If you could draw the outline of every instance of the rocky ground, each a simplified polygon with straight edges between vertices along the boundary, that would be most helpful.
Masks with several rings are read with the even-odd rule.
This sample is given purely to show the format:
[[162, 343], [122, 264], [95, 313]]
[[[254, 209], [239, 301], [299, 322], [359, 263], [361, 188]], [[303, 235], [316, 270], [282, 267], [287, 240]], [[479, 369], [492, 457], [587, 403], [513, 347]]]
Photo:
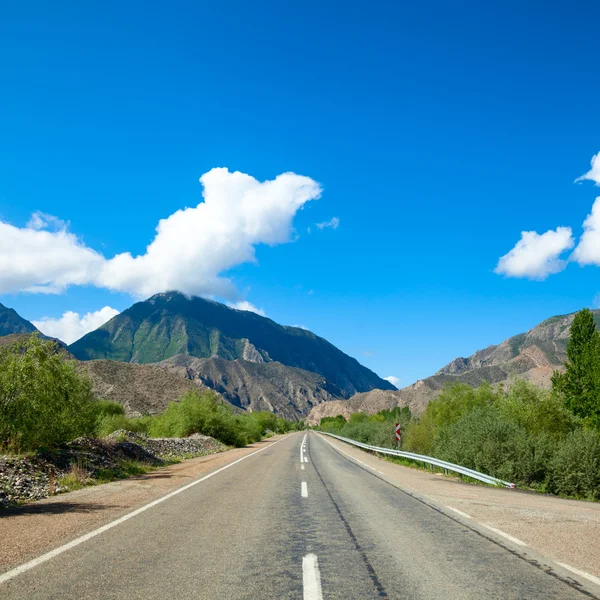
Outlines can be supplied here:
[[197, 434], [187, 438], [148, 438], [131, 432], [117, 431], [105, 439], [79, 438], [55, 450], [28, 456], [0, 456], [0, 509], [43, 498], [79, 487], [127, 475], [125, 465], [134, 462], [153, 467], [164, 465], [174, 460], [202, 456], [223, 451], [227, 447], [213, 438]]

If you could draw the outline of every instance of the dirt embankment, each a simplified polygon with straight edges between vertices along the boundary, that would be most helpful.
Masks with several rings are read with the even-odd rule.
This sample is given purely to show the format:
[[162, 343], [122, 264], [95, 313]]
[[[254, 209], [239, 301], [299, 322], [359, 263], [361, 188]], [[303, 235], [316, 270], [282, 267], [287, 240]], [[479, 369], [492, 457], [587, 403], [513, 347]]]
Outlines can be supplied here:
[[79, 487], [126, 476], [132, 472], [132, 464], [138, 468], [163, 466], [178, 459], [202, 456], [225, 450], [226, 446], [211, 437], [196, 435], [186, 438], [147, 438], [131, 432], [119, 431], [105, 439], [79, 438], [53, 451], [48, 451], [31, 456], [0, 456], [0, 509], [58, 494]]

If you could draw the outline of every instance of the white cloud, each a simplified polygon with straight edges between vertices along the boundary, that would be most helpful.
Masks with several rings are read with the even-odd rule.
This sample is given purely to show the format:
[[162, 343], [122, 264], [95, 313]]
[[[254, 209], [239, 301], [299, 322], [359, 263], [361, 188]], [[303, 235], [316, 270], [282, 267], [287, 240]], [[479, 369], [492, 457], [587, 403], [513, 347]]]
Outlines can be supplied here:
[[567, 261], [560, 259], [560, 255], [574, 245], [571, 228], [567, 227], [559, 227], [555, 230], [550, 230], [540, 235], [534, 231], [525, 231], [521, 233], [521, 238], [510, 252], [500, 258], [495, 272], [512, 277], [526, 278], [543, 280], [549, 275], [560, 271], [565, 268]]
[[294, 324], [296, 325], [291, 325], [291, 327], [299, 328], [304, 330], [309, 331], [309, 328], [304, 325], [298, 324]]
[[[192, 295], [217, 296], [236, 301], [240, 299], [240, 294], [232, 281], [223, 274], [236, 265], [256, 261], [255, 249], [258, 244], [276, 245], [290, 241], [293, 231], [292, 222], [295, 215], [307, 202], [320, 197], [322, 187], [312, 179], [292, 173], [284, 173], [269, 181], [260, 182], [248, 175], [223, 168], [215, 168], [202, 176], [203, 200], [195, 207], [182, 209], [159, 221], [154, 238], [140, 257], [124, 253], [109, 259], [86, 246], [57, 219], [36, 212], [25, 229], [0, 222], [0, 293], [24, 291], [54, 293], [60, 292], [69, 286], [90, 284], [143, 297], [173, 289]], [[49, 227], [59, 228], [50, 232]]]
[[600, 265], [600, 197], [597, 197], [592, 207], [592, 212], [588, 215], [583, 224], [584, 231], [577, 246], [570, 258], [582, 265], [591, 264]]
[[47, 223], [36, 213], [32, 218], [28, 227], [21, 229], [0, 221], [0, 293], [23, 291], [50, 293], [59, 293], [70, 285], [83, 285], [91, 282], [99, 272], [106, 260], [100, 254], [87, 247], [64, 227], [54, 231], [38, 229]]
[[264, 310], [257, 307], [247, 301], [241, 301], [236, 303], [229, 303], [228, 306], [235, 309], [239, 310], [252, 312], [264, 317], [266, 314]]
[[576, 179], [575, 182], [581, 182], [587, 180], [594, 181], [596, 185], [600, 185], [600, 152], [593, 156], [591, 160], [591, 168], [588, 172], [581, 176]]
[[91, 331], [95, 330], [115, 316], [119, 314], [119, 310], [106, 306], [99, 310], [94, 312], [89, 312], [82, 316], [75, 312], [71, 311], [66, 312], [58, 319], [54, 318], [44, 317], [39, 320], [32, 321], [36, 328], [47, 336], [57, 338], [68, 344], [72, 343]]
[[56, 217], [36, 210], [32, 215], [29, 222], [27, 224], [27, 228], [37, 230], [45, 229], [66, 230], [69, 224]]
[[401, 380], [397, 377], [393, 376], [387, 376], [389, 377], [384, 377], [383, 379], [393, 384], [396, 388], [400, 388], [400, 384]]
[[333, 217], [330, 221], [318, 223], [316, 225], [317, 228], [321, 230], [328, 228], [336, 229], [338, 228], [340, 223], [340, 219], [337, 217]]

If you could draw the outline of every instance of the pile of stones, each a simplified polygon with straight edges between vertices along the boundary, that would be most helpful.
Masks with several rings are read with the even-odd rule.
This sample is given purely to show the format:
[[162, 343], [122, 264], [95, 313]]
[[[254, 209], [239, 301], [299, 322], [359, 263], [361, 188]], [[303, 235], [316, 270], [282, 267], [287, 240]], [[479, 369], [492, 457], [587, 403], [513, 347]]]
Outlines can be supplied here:
[[68, 487], [61, 484], [61, 480], [74, 470], [78, 473], [81, 483], [93, 483], [102, 471], [118, 469], [120, 463], [127, 460], [133, 460], [154, 466], [166, 465], [168, 461], [207, 455], [226, 450], [227, 447], [213, 438], [196, 434], [187, 438], [150, 438], [131, 432], [120, 430], [103, 439], [85, 437], [79, 438], [55, 450], [42, 452], [32, 456], [0, 456], [0, 509], [35, 500], [41, 499], [57, 493], [68, 491]]

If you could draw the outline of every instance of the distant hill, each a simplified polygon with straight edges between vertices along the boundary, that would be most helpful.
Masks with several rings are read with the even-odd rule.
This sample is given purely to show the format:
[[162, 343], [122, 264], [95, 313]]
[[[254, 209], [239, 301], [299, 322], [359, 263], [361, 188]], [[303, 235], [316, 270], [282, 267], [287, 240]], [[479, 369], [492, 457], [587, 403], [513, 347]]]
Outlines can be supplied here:
[[197, 358], [183, 355], [179, 355], [158, 364], [165, 369], [182, 377], [186, 377], [218, 392], [230, 403], [241, 408], [256, 411], [266, 410], [292, 420], [305, 417], [315, 405], [344, 397], [342, 392], [321, 375], [305, 370], [287, 366], [277, 362], [257, 363], [238, 359], [233, 361], [217, 358]]
[[[478, 386], [485, 382], [496, 384], [503, 383], [507, 385], [516, 377], [529, 381], [540, 387], [549, 388], [551, 384], [550, 379], [554, 370], [563, 368], [570, 329], [575, 313], [551, 317], [527, 332], [512, 337], [497, 345], [493, 345], [478, 351], [468, 358], [458, 357], [433, 375], [397, 391], [383, 391], [377, 390], [355, 395], [348, 401], [339, 401], [316, 407], [311, 411], [307, 420], [311, 423], [316, 423], [324, 416], [348, 415], [356, 411], [375, 413], [384, 408], [392, 408], [396, 406], [409, 406], [414, 414], [422, 412], [431, 399], [435, 397], [446, 384], [454, 382], [462, 382], [474, 386]], [[596, 325], [600, 330], [600, 310], [593, 310]]]
[[34, 325], [17, 314], [15, 310], [0, 304], [0, 336], [5, 336], [13, 334], [29, 334], [38, 331]]
[[219, 303], [195, 297], [190, 298], [178, 292], [167, 292], [135, 304], [102, 326], [69, 346], [69, 351], [79, 360], [105, 359], [144, 364], [161, 362], [181, 354], [197, 358], [221, 358], [229, 361], [240, 360], [258, 364], [275, 362], [321, 375], [344, 397], [376, 388], [395, 389], [392, 385], [325, 340], [304, 329], [280, 325], [269, 319], [247, 311], [236, 310]]
[[163, 412], [170, 402], [178, 400], [189, 390], [206, 388], [200, 381], [193, 381], [174, 372], [170, 372], [157, 365], [142, 365], [125, 363], [106, 360], [92, 360], [78, 363], [78, 369], [86, 373], [92, 381], [94, 393], [97, 398], [118, 402], [124, 407], [126, 415], [130, 417], [135, 417], [147, 414], [157, 414]]

